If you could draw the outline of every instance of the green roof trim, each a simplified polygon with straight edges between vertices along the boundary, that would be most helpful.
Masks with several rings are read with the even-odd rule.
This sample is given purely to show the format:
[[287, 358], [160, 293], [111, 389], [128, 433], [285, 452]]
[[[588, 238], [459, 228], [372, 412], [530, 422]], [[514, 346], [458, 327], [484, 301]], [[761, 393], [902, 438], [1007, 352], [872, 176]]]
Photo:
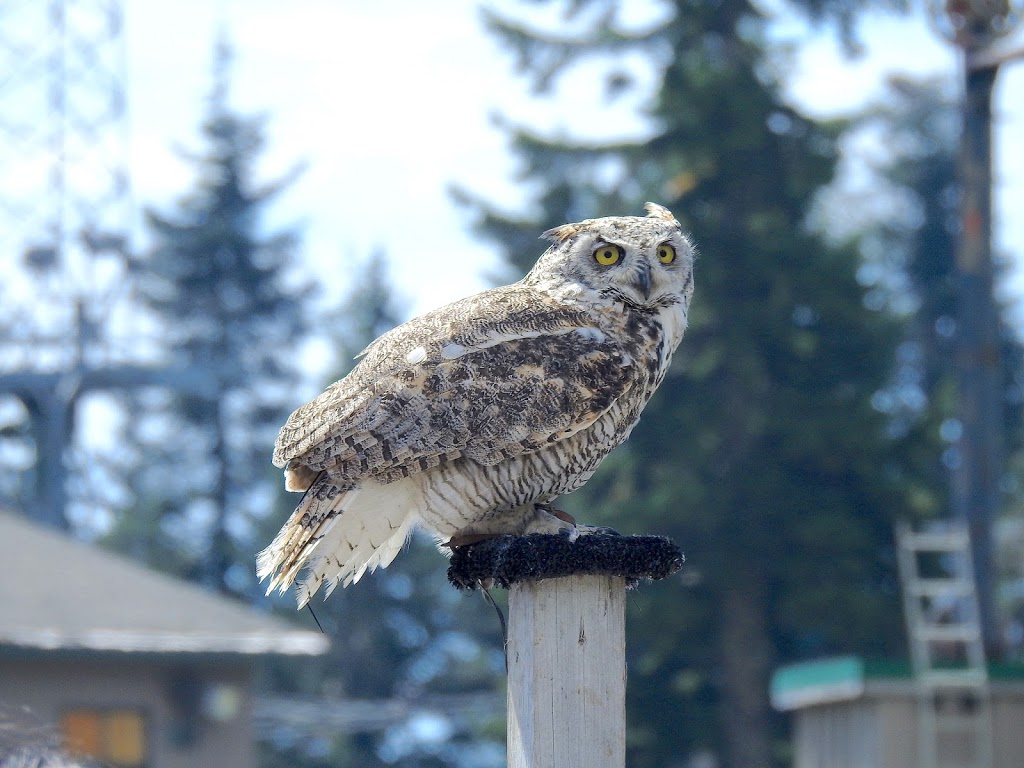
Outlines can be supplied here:
[[[772, 705], [778, 710], [788, 711], [814, 705], [853, 700], [863, 695], [867, 683], [873, 681], [913, 681], [913, 673], [910, 661], [891, 659], [864, 659], [854, 656], [844, 656], [811, 661], [780, 667], [773, 675], [770, 689]], [[988, 665], [989, 679], [994, 682], [1024, 682], [1024, 664], [1017, 662], [996, 662]]]
[[817, 704], [856, 699], [863, 693], [865, 682], [865, 665], [863, 660], [853, 655], [790, 665], [777, 670], [772, 678], [770, 691], [772, 706], [779, 710], [787, 711]]

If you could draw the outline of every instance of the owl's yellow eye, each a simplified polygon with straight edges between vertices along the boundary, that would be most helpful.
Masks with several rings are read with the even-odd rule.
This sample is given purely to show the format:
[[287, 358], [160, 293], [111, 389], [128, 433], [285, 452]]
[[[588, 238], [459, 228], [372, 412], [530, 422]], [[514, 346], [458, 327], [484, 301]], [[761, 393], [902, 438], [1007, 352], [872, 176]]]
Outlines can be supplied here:
[[676, 252], [673, 246], [667, 243], [659, 245], [657, 253], [660, 262], [667, 265], [673, 263], [676, 258]]
[[620, 261], [624, 253], [622, 248], [618, 246], [609, 244], [605, 244], [600, 246], [594, 251], [593, 256], [599, 265], [609, 266], [613, 265]]

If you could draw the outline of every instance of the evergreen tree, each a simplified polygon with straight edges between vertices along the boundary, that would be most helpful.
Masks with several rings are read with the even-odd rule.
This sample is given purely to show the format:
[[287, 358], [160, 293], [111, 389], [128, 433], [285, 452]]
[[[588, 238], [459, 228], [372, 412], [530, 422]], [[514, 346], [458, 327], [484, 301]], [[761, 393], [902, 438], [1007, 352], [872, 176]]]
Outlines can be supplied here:
[[[513, 130], [514, 146], [534, 195], [529, 214], [514, 219], [463, 193], [478, 208], [482, 230], [499, 238], [520, 271], [537, 255], [536, 234], [550, 226], [587, 217], [638, 212], [646, 199], [666, 204], [692, 233], [699, 250], [690, 326], [670, 375], [650, 404], [632, 438], [569, 503], [583, 520], [675, 536], [689, 559], [679, 579], [643, 589], [630, 603], [628, 764], [634, 766], [680, 765], [696, 753], [710, 749], [729, 768], [769, 766], [785, 756], [767, 699], [768, 676], [777, 664], [833, 651], [888, 655], [899, 650], [902, 624], [891, 551], [891, 521], [897, 515], [935, 512], [934, 497], [920, 493], [914, 468], [901, 459], [916, 430], [893, 433], [888, 416], [877, 407], [879, 394], [891, 388], [895, 351], [902, 331], [897, 317], [865, 306], [865, 287], [857, 281], [858, 253], [853, 245], [833, 245], [806, 224], [816, 194], [834, 176], [841, 125], [816, 124], [783, 102], [764, 37], [765, 20], [746, 0], [703, 3], [675, 0], [668, 18], [648, 29], [629, 29], [617, 19], [618, 2], [572, 2], [573, 34], [564, 36], [491, 15], [488, 22], [540, 88], [552, 86], [558, 72], [585, 57], [608, 56], [608, 94], [630, 85], [621, 63], [642, 56], [661, 77], [649, 111], [650, 135], [641, 140], [549, 139], [524, 129]], [[603, 122], [613, 125], [618, 115], [609, 101]]]
[[[198, 187], [181, 199], [172, 213], [146, 212], [154, 246], [135, 266], [139, 297], [159, 325], [166, 364], [187, 372], [187, 391], [172, 389], [144, 393], [131, 420], [141, 467], [133, 477], [134, 521], [150, 531], [150, 537], [133, 537], [122, 528], [118, 536], [135, 541], [167, 542], [162, 553], [147, 553], [221, 590], [252, 590], [252, 555], [256, 545], [255, 529], [276, 492], [267, 459], [279, 426], [287, 414], [297, 375], [290, 359], [305, 327], [300, 304], [305, 288], [289, 278], [288, 269], [295, 255], [296, 239], [294, 232], [264, 233], [263, 212], [285, 184], [257, 185], [254, 168], [262, 146], [261, 122], [232, 113], [227, 101], [228, 49], [221, 43], [216, 56], [216, 82], [202, 129], [206, 153], [192, 158], [199, 170]], [[168, 483], [167, 467], [180, 468]]]

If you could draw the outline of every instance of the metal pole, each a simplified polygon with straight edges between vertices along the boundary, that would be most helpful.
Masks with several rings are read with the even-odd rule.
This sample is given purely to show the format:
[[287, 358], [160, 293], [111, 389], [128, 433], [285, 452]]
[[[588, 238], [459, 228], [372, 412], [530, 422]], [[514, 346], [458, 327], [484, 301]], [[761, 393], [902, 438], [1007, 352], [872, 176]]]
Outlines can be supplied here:
[[1003, 427], [1003, 391], [999, 310], [994, 295], [994, 272], [991, 249], [992, 229], [992, 93], [1000, 64], [1021, 57], [1022, 50], [999, 50], [1019, 25], [1024, 11], [1024, 0], [929, 0], [929, 15], [938, 32], [962, 51], [963, 75], [962, 129], [958, 165], [958, 184], [960, 196], [960, 232], [955, 257], [957, 310], [956, 364], [958, 375], [959, 419], [961, 424], [960, 461], [953, 473], [951, 500], [953, 516], [966, 524], [971, 539], [984, 645], [989, 658], [1001, 658], [1002, 646], [995, 598], [994, 527], [1000, 505], [1000, 477], [1004, 470]]
[[1000, 506], [999, 482], [1003, 464], [1003, 406], [999, 314], [993, 293], [994, 275], [991, 248], [991, 102], [997, 67], [971, 69], [969, 50], [965, 67], [963, 119], [958, 173], [961, 199], [960, 236], [955, 260], [958, 308], [956, 349], [959, 390], [959, 410], [962, 432], [960, 443], [961, 460], [954, 473], [952, 498], [954, 515], [967, 524], [972, 542], [984, 644], [991, 658], [999, 658], [1001, 644], [995, 596], [993, 528]]

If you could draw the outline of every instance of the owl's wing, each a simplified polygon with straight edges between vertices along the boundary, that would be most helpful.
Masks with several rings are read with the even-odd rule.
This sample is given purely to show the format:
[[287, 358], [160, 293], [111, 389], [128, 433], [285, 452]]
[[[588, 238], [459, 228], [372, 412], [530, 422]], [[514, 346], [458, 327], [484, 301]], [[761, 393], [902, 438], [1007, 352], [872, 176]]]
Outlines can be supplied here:
[[462, 455], [487, 464], [539, 449], [589, 426], [637, 381], [638, 367], [629, 353], [596, 326], [583, 311], [534, 305], [525, 311], [520, 302], [495, 302], [492, 295], [484, 313], [469, 300], [418, 318], [381, 337], [367, 349], [364, 359], [350, 375], [295, 412], [281, 431], [274, 455], [276, 465], [319, 471], [327, 469], [340, 481], [374, 475], [386, 480], [427, 469]]

